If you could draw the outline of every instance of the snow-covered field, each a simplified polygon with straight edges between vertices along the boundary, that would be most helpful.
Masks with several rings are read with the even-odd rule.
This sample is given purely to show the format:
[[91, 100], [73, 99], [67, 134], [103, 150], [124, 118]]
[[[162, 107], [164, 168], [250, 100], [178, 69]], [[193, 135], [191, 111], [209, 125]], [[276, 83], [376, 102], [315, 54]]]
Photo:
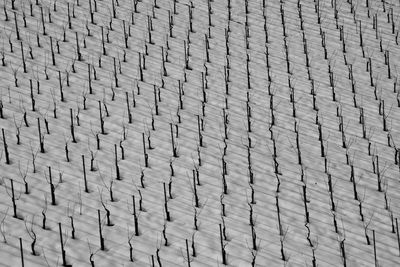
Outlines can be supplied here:
[[105, 0], [45, 1], [3, 0], [0, 5], [1, 43], [0, 126], [5, 133], [1, 137], [0, 182], [0, 266], [11, 266], [238, 266], [400, 266], [400, 242], [397, 222], [400, 216], [400, 104], [397, 64], [400, 59], [398, 40], [400, 7], [398, 2], [335, 0], [331, 1], [197, 0]]

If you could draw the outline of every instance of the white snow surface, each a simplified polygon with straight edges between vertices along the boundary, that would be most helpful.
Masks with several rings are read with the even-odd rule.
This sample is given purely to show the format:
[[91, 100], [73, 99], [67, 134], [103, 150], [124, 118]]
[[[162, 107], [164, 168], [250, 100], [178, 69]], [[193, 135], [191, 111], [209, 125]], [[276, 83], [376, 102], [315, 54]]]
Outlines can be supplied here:
[[[92, 266], [123, 266], [223, 266], [221, 243], [229, 266], [261, 266], [314, 266], [334, 266], [400, 266], [400, 246], [396, 221], [400, 216], [400, 152], [400, 103], [397, 65], [400, 59], [398, 40], [400, 5], [395, 1], [270, 1], [254, 0], [175, 1], [169, 0], [88, 0], [43, 1], [5, 0], [0, 3], [1, 51], [4, 63], [0, 68], [1, 127], [6, 138], [1, 137], [0, 179], [0, 266], [22, 266], [20, 239], [25, 266]], [[311, 77], [314, 81], [315, 95], [307, 71], [302, 32], [306, 36]], [[134, 234], [133, 195], [138, 219], [138, 237]], [[199, 204], [196, 208], [193, 180], [196, 169], [199, 175], [196, 188]], [[98, 217], [99, 210], [105, 249], [101, 250]], [[224, 66], [229, 69], [228, 95], [225, 88]], [[166, 197], [170, 220], [166, 220], [163, 182], [166, 187]], [[322, 157], [317, 118], [322, 130], [324, 153]], [[61, 228], [66, 262], [62, 260], [59, 223]], [[296, 143], [297, 130], [302, 161], [299, 165]], [[364, 112], [366, 137], [360, 122], [360, 109]], [[142, 133], [149, 162], [146, 168], [143, 151]], [[50, 169], [56, 203], [51, 202]], [[325, 34], [327, 56], [325, 60], [321, 31]], [[105, 133], [101, 133], [99, 102], [101, 107]], [[228, 117], [226, 140], [224, 133], [224, 110]], [[75, 143], [72, 138], [70, 112], [72, 108]], [[172, 155], [171, 126], [177, 155]], [[327, 178], [331, 177], [334, 211]], [[189, 68], [185, 68], [185, 44], [188, 52]], [[164, 74], [162, 50], [168, 55]], [[372, 63], [373, 86], [370, 82], [369, 57]], [[339, 27], [343, 27], [345, 50], [344, 52]], [[84, 167], [89, 192], [84, 192]], [[16, 216], [14, 214], [11, 181], [13, 182]], [[286, 66], [285, 41], [291, 69]], [[299, 15], [300, 2], [304, 27], [302, 31]], [[355, 89], [353, 93], [350, 76], [351, 64]], [[227, 193], [223, 193], [223, 175], [226, 180]], [[31, 245], [35, 234], [36, 239], [34, 256]], [[168, 15], [173, 19], [171, 38]], [[225, 30], [228, 34], [229, 55], [226, 47]], [[198, 117], [203, 141], [200, 147]], [[270, 81], [268, 75], [266, 46], [268, 50]], [[182, 108], [178, 97], [181, 83]], [[329, 70], [334, 81], [334, 89], [330, 83]], [[226, 231], [221, 241], [220, 226]], [[247, 105], [251, 114], [249, 130]], [[251, 208], [254, 225], [249, 224]], [[92, 90], [89, 94], [89, 67]], [[377, 32], [373, 22], [376, 16], [378, 23]], [[5, 146], [10, 154], [7, 165]], [[363, 42], [360, 46], [360, 20]], [[44, 154], [40, 150], [40, 139], [44, 146]], [[25, 192], [24, 177], [30, 191]], [[89, 3], [94, 14], [92, 24]], [[123, 41], [125, 24], [127, 43]], [[293, 114], [292, 96], [297, 114]], [[143, 81], [139, 76], [142, 63]], [[96, 134], [101, 142], [97, 149]], [[274, 161], [280, 164], [276, 173]], [[128, 105], [132, 116], [129, 124]], [[77, 41], [81, 56], [78, 60]], [[103, 29], [105, 55], [102, 46]], [[47, 226], [43, 230], [44, 214]], [[353, 167], [354, 182], [350, 179]], [[132, 246], [132, 260], [128, 240]], [[107, 209], [111, 222], [108, 226]], [[319, 19], [316, 7], [319, 2]], [[305, 208], [304, 187], [307, 200]], [[54, 53], [53, 65], [51, 43]]]

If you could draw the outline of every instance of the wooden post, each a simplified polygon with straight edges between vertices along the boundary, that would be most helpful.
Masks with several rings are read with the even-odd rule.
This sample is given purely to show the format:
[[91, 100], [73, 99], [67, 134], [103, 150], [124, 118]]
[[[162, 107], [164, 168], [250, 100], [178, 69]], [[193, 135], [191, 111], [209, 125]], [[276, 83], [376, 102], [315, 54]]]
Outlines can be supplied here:
[[22, 58], [23, 68], [24, 73], [27, 73], [25, 58], [24, 53], [23, 47], [23, 43], [22, 42], [20, 43], [21, 49], [21, 54]]
[[220, 237], [221, 252], [222, 256], [222, 264], [226, 265], [227, 264], [226, 259], [226, 254], [223, 242], [222, 227], [221, 223], [220, 225], [219, 223]]
[[183, 96], [182, 90], [183, 92], [180, 80], [178, 80], [178, 84], [179, 100], [179, 109], [183, 109], [183, 105], [182, 94]]
[[92, 65], [88, 64], [88, 82], [89, 90], [89, 94], [92, 94], [93, 93], [92, 86], [91, 71], [91, 66]]
[[82, 159], [83, 171], [84, 184], [85, 188], [85, 192], [88, 193], [89, 193], [87, 182], [86, 175], [85, 163], [85, 159], [84, 155], [82, 155]]
[[125, 47], [126, 49], [130, 48], [128, 46], [128, 35], [126, 31], [125, 19], [124, 21], [123, 19], [123, 24], [124, 40]]
[[115, 87], [119, 88], [117, 87], [119, 87], [117, 74], [116, 67], [116, 60], [114, 56], [113, 58], [114, 73]]
[[95, 24], [94, 21], [94, 12], [92, 10], [92, 5], [91, 0], [89, 0], [89, 11], [92, 25], [93, 24]]
[[118, 163], [117, 148], [117, 146], [118, 145], [114, 144], [115, 160], [116, 175], [116, 179], [119, 180], [121, 180], [119, 168]]
[[8, 148], [8, 146], [6, 142], [4, 128], [2, 128], [2, 132], [3, 142], [5, 154], [6, 160], [6, 164], [9, 165], [10, 163]]
[[52, 181], [51, 168], [52, 167], [48, 166], [49, 174], [49, 182], [50, 186], [51, 198], [51, 205], [56, 205], [55, 194], [55, 189], [54, 185]]
[[166, 187], [165, 182], [163, 183], [164, 197], [164, 206], [166, 215], [166, 219], [167, 221], [171, 221], [170, 214], [168, 210], [167, 200]]
[[101, 220], [100, 214], [100, 210], [98, 208], [98, 216], [99, 232], [100, 244], [100, 248], [101, 250], [105, 250], [104, 241], [104, 239], [102, 235]]
[[[173, 18], [170, 14], [170, 10], [168, 10], [168, 14], [169, 26], [169, 37], [171, 37], [172, 39], [173, 35], [172, 31], [173, 27]], [[175, 0], [174, 1], [174, 7], [175, 5]], [[175, 11], [174, 14], [176, 14]]]
[[188, 241], [186, 238], [185, 243], [186, 241], [186, 253], [187, 259], [188, 267], [191, 267], [190, 261], [191, 263], [190, 258], [189, 249], [188, 245]]
[[60, 92], [60, 98], [61, 102], [64, 102], [64, 97], [62, 85], [61, 73], [62, 72], [58, 71], [59, 86]]
[[148, 36], [148, 43], [153, 44], [155, 44], [152, 41], [152, 34], [151, 36], [152, 26], [151, 18], [148, 14], [148, 24], [147, 22], [148, 26], [147, 24]]
[[193, 170], [193, 184], [195, 199], [195, 207], [198, 208], [199, 208], [199, 200], [198, 196], [197, 191], [196, 179], [195, 170]]
[[57, 65], [56, 64], [55, 61], [55, 57], [52, 38], [50, 35], [50, 47], [51, 51], [52, 61], [53, 66]]
[[200, 147], [203, 147], [203, 139], [200, 129], [201, 131], [200, 126], [200, 119], [199, 115], [197, 115], [198, 129], [199, 141]]
[[15, 199], [14, 186], [13, 181], [14, 180], [10, 179], [11, 187], [12, 196], [13, 210], [13, 216], [14, 218], [18, 218], [17, 213], [17, 209]]
[[172, 147], [173, 157], [176, 157], [174, 158], [178, 157], [177, 152], [175, 145], [175, 143], [173, 133], [173, 128], [172, 123], [170, 123], [170, 127], [171, 139], [171, 143]]
[[142, 134], [142, 139], [143, 147], [143, 151], [145, 163], [145, 167], [148, 167], [148, 155], [146, 151], [145, 137], [143, 132]]
[[136, 213], [135, 197], [136, 196], [132, 195], [133, 209], [134, 220], [135, 230], [135, 236], [139, 236], [138, 220]]
[[38, 131], [40, 146], [40, 151], [41, 153], [45, 153], [44, 146], [44, 142], [43, 142], [41, 133], [40, 120], [41, 119], [37, 118], [38, 126]]
[[75, 232], [74, 221], [72, 216], [69, 216], [71, 224], [72, 232], [71, 230], [71, 235], [72, 239], [75, 239]]
[[[35, 111], [35, 99], [33, 95], [33, 92], [32, 79], [29, 79], [29, 83], [30, 87], [29, 85], [31, 92], [31, 97], [32, 111]], [[26, 111], [24, 114], [25, 125], [28, 125], [26, 122], [27, 122], [26, 119]], [[28, 127], [30, 126], [26, 126]]]
[[129, 99], [128, 92], [126, 92], [126, 101], [127, 105], [128, 119], [129, 124], [133, 123], [132, 122], [132, 115], [130, 110]]
[[72, 29], [71, 19], [70, 12], [70, 7], [68, 2], [67, 4], [67, 8], [68, 22], [68, 28], [71, 29]]
[[212, 25], [213, 27], [211, 19], [212, 10], [210, 0], [207, 1], [208, 5], [208, 23], [209, 29]]
[[105, 134], [104, 127], [104, 121], [102, 115], [101, 105], [101, 101], [98, 101], [99, 107], [100, 124], [101, 128], [101, 133], [104, 134]]
[[40, 6], [41, 15], [42, 27], [43, 31], [43, 35], [46, 35], [45, 23], [44, 19], [43, 8], [44, 7]]
[[371, 230], [373, 231], [373, 237], [374, 253], [374, 257], [375, 267], [378, 267], [377, 255], [376, 250], [376, 243], [375, 234], [375, 230]]
[[24, 267], [24, 260], [23, 251], [22, 238], [19, 238], [20, 248], [21, 262], [22, 267]]
[[156, 115], [159, 115], [158, 104], [157, 98], [156, 85], [154, 85], [153, 88], [154, 97], [155, 109]]
[[398, 220], [396, 217], [396, 229], [397, 237], [399, 252], [399, 257], [400, 255], [400, 237], [398, 224]]
[[74, 130], [73, 117], [73, 112], [71, 107], [70, 109], [70, 122], [71, 120], [70, 128], [71, 132], [72, 140], [73, 143], [77, 143], [76, 139], [75, 138]]
[[104, 38], [104, 30], [102, 25], [101, 27], [101, 35], [102, 49], [104, 57], [106, 55], [107, 55], [105, 47]]
[[60, 241], [61, 245], [62, 261], [62, 266], [66, 266], [66, 260], [64, 246], [62, 234], [62, 229], [60, 221], [59, 223], [59, 229]]
[[78, 36], [78, 32], [75, 32], [76, 41], [77, 53], [78, 57], [78, 61], [82, 61], [80, 50]]

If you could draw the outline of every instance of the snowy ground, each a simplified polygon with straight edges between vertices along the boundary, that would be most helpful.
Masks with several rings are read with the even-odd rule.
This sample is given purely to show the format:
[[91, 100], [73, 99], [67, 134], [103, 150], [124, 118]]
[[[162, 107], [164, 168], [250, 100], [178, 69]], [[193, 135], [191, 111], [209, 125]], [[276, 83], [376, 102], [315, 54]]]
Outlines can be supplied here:
[[[226, 264], [232, 266], [400, 266], [400, 242], [396, 223], [400, 214], [400, 150], [400, 103], [397, 64], [400, 54], [397, 38], [400, 7], [396, 1], [267, 1], [263, 9], [263, 0], [251, 1], [176, 1], [168, 0], [116, 1], [16, 1], [1, 2], [1, 79], [0, 90], [2, 118], [0, 124], [6, 136], [1, 142], [0, 219], [0, 266], [21, 266], [20, 238], [25, 266], [55, 266], [62, 265], [93, 266], [215, 266], [223, 264], [221, 242], [226, 254]], [[99, 210], [105, 249], [101, 249], [98, 215]], [[306, 65], [303, 36], [306, 38], [310, 77]], [[166, 198], [170, 221], [166, 220], [163, 182], [166, 187]], [[135, 230], [132, 199], [134, 195], [138, 226]], [[61, 228], [66, 262], [62, 259], [59, 224]], [[50, 169], [54, 188], [55, 203], [51, 203]], [[228, 95], [226, 91], [224, 68], [229, 69]], [[148, 164], [146, 168], [142, 139], [144, 133]], [[72, 138], [70, 111], [72, 109], [75, 143]], [[185, 44], [188, 52], [189, 68], [185, 68]], [[224, 132], [224, 112], [228, 117], [226, 138]], [[360, 117], [361, 108], [364, 114], [365, 138]], [[172, 152], [171, 126], [177, 156]], [[105, 132], [101, 134], [100, 105]], [[297, 134], [301, 155], [301, 165], [298, 159]], [[371, 86], [369, 58], [372, 66], [373, 85]], [[170, 38], [169, 16], [174, 20]], [[194, 179], [199, 203], [196, 208]], [[302, 27], [297, 3], [301, 3]], [[344, 34], [345, 52], [340, 32], [341, 26]], [[14, 187], [14, 215], [11, 181]], [[322, 38], [325, 34], [326, 60]], [[360, 46], [360, 20], [363, 42]], [[228, 190], [224, 194], [223, 176]], [[376, 16], [378, 23], [376, 31], [373, 21]], [[229, 56], [226, 44], [226, 32], [228, 37]], [[319, 126], [322, 132], [322, 155]], [[5, 143], [9, 154], [7, 165]], [[128, 105], [132, 117], [129, 124]], [[101, 140], [98, 150], [96, 136]], [[329, 177], [333, 187], [329, 192]], [[39, 151], [42, 140], [44, 152]]]

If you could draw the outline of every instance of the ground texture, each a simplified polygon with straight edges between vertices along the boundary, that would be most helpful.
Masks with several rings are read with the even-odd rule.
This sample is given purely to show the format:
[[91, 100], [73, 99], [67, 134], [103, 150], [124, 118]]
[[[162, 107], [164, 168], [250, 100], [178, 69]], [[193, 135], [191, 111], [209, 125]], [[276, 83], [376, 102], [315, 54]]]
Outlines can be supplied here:
[[165, 0], [137, 0], [41, 1], [5, 0], [1, 2], [0, 126], [2, 130], [0, 168], [0, 266], [223, 266], [400, 266], [400, 246], [398, 224], [400, 213], [400, 94], [397, 65], [400, 59], [398, 40], [400, 7], [397, 1], [323, 1]]

